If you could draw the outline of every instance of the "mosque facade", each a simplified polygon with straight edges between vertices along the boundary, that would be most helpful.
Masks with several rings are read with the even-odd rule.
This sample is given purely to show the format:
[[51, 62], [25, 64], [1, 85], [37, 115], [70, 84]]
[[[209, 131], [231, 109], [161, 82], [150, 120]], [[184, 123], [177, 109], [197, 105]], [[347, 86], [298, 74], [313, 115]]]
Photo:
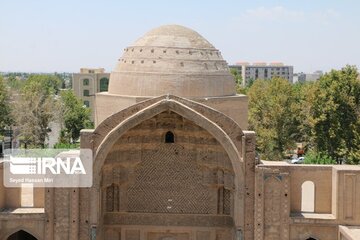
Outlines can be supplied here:
[[95, 129], [81, 131], [81, 149], [91, 149], [93, 153], [93, 184], [91, 188], [46, 188], [34, 190], [34, 207], [25, 209], [21, 207], [21, 189], [7, 189], [0, 184], [0, 240], [27, 239], [50, 240], [216, 240], [341, 240], [360, 239], [360, 168], [356, 166], [337, 166], [291, 165], [286, 163], [260, 161], [255, 158], [256, 134], [252, 131], [247, 131], [248, 97], [236, 94], [234, 81], [220, 51], [195, 31], [178, 25], [167, 25], [152, 30], [124, 50], [123, 54], [110, 76], [108, 91], [95, 94]]

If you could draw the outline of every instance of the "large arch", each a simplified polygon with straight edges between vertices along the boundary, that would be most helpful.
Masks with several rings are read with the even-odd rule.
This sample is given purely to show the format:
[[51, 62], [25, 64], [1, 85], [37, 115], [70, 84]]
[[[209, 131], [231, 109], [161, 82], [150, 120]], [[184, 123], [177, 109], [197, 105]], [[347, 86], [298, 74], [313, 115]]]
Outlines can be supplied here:
[[37, 240], [42, 240], [42, 238], [36, 234], [31, 231], [28, 230], [28, 229], [21, 227], [14, 229], [5, 234], [3, 238], [1, 239], [6, 240], [11, 240], [11, 237], [18, 233], [23, 233], [27, 234], [32, 237]]
[[233, 120], [222, 113], [216, 110], [201, 103], [196, 102], [191, 100], [179, 97], [172, 95], [165, 95], [158, 97], [149, 99], [142, 101], [127, 108], [110, 116], [99, 124], [92, 134], [97, 136], [93, 138], [92, 145], [95, 152], [103, 140], [109, 133], [113, 129], [122, 122], [135, 113], [140, 111], [156, 103], [165, 99], [169, 100], [170, 99], [174, 100], [187, 106], [195, 111], [199, 113], [223, 129], [230, 138], [237, 148], [241, 156], [242, 144], [241, 139], [244, 133], [237, 123]]
[[[242, 182], [244, 182], [244, 168], [241, 156], [235, 144], [230, 137], [219, 125], [207, 118], [202, 114], [189, 107], [184, 104], [179, 102], [174, 99], [165, 98], [139, 111], [135, 112], [117, 125], [104, 137], [96, 151], [95, 155], [94, 170], [94, 188], [99, 190], [102, 173], [101, 175], [101, 170], [107, 155], [114, 144], [125, 132], [146, 120], [151, 118], [158, 114], [165, 111], [170, 110], [193, 122], [207, 131], [219, 142], [229, 156], [235, 175], [235, 182], [234, 180], [235, 188], [234, 195], [235, 199], [240, 199], [240, 192], [244, 191]], [[241, 220], [237, 215], [245, 202], [235, 201], [234, 208], [234, 216], [235, 225], [239, 227]], [[243, 140], [241, 138], [237, 138], [239, 142]]]
[[162, 112], [167, 110], [171, 110], [187, 119], [192, 121], [212, 134], [219, 142], [228, 154], [232, 164], [237, 180], [242, 179], [244, 170], [241, 164], [241, 157], [234, 144], [222, 128], [192, 109], [183, 104], [171, 99], [164, 99], [144, 109], [129, 117], [109, 132], [109, 133], [100, 144], [95, 154], [94, 171], [94, 185], [99, 187], [101, 172], [101, 168], [105, 161], [105, 159], [111, 148], [118, 138], [119, 138], [128, 130], [142, 122], [153, 117]]

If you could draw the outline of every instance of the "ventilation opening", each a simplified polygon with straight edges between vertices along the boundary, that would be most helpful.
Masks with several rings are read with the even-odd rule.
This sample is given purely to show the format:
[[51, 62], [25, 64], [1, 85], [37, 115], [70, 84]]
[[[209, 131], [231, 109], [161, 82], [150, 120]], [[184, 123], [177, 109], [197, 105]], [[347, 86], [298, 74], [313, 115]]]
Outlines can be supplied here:
[[168, 131], [165, 136], [165, 143], [174, 143], [174, 134], [170, 131]]

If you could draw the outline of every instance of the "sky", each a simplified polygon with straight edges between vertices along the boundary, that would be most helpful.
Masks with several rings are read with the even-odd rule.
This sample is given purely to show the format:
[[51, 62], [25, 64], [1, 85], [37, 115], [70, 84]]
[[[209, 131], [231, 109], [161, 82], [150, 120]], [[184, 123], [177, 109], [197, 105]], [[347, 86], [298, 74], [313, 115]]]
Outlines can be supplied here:
[[332, 69], [339, 69], [347, 64], [360, 66], [360, 0], [293, 0], [283, 1], [269, 0], [263, 1], [251, 0], [224, 0], [220, 1], [208, 0], [183, 0], [179, 1], [163, 0], [131, 1], [107, 0], [0, 0], [0, 71], [49, 72], [78, 72], [81, 67], [103, 67], [110, 73], [124, 49], [150, 30], [161, 25], [178, 24], [194, 29], [221, 51], [224, 58], [230, 65], [240, 61], [255, 62], [282, 62], [294, 66], [294, 72], [312, 72], [318, 70], [328, 71]]

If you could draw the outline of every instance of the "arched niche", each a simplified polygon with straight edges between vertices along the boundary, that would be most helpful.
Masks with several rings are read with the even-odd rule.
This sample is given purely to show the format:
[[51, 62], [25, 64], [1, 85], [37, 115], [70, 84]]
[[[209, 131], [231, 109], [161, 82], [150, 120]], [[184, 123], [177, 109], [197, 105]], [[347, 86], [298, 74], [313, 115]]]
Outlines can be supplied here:
[[315, 186], [314, 182], [310, 181], [305, 181], [301, 186], [301, 212], [314, 212], [315, 210]]

